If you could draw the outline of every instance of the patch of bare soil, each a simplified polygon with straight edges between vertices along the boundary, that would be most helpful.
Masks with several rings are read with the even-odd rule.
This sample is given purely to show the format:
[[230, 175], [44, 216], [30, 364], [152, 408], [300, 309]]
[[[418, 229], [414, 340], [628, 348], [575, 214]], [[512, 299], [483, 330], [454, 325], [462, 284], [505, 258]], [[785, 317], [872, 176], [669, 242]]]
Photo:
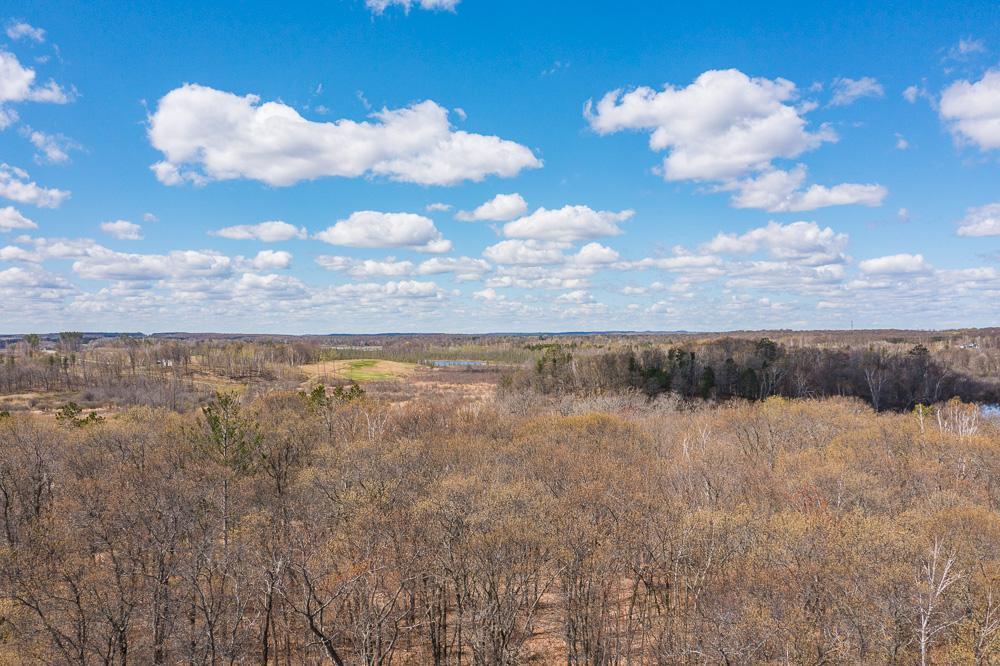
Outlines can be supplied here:
[[560, 613], [560, 599], [558, 594], [548, 592], [542, 596], [536, 609], [533, 634], [526, 642], [524, 649], [526, 662], [534, 664], [554, 664], [566, 662], [566, 645], [562, 637], [562, 623]]

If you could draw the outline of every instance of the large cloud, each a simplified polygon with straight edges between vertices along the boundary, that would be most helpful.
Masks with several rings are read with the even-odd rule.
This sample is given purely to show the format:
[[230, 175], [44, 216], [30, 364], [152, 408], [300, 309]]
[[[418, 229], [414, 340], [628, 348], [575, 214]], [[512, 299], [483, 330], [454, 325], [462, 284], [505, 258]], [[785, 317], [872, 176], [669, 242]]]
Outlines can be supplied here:
[[502, 230], [505, 236], [512, 238], [568, 242], [622, 234], [618, 225], [634, 216], [633, 210], [624, 210], [619, 212], [605, 211], [596, 211], [586, 206], [578, 205], [568, 205], [558, 209], [552, 210], [541, 208], [526, 216], [505, 224]]
[[798, 109], [788, 103], [796, 98], [795, 84], [784, 79], [752, 78], [737, 70], [707, 70], [685, 89], [669, 85], [659, 92], [647, 87], [640, 87], [626, 93], [616, 89], [608, 93], [595, 105], [587, 103], [586, 114], [592, 128], [602, 135], [629, 129], [651, 131], [650, 146], [655, 151], [669, 150], [663, 164], [663, 175], [670, 180], [711, 180], [731, 178], [766, 167], [775, 158], [792, 158], [836, 138], [830, 129], [822, 128], [817, 132], [806, 131], [806, 121]]
[[442, 253], [451, 250], [452, 243], [444, 238], [431, 219], [421, 215], [410, 213], [387, 213], [375, 211], [358, 211], [315, 235], [316, 239], [335, 245], [369, 248], [407, 247], [421, 252]]
[[[804, 115], [814, 104], [792, 105], [799, 98], [794, 83], [784, 79], [752, 78], [735, 69], [706, 71], [687, 87], [680, 88], [667, 84], [661, 92], [645, 86], [626, 92], [619, 89], [607, 93], [595, 104], [588, 100], [584, 112], [593, 130], [602, 135], [627, 130], [649, 131], [652, 151], [668, 151], [660, 169], [665, 180], [715, 181], [720, 189], [737, 191], [733, 205], [778, 211], [811, 210], [822, 206], [880, 202], [886, 192], [881, 186], [846, 183], [831, 187], [815, 186], [800, 191], [805, 174], [803, 166], [792, 172], [777, 170], [774, 160], [795, 158], [838, 137], [827, 125], [810, 132]], [[869, 82], [850, 81], [846, 95], [875, 90]], [[837, 103], [847, 103], [843, 96]]]
[[329, 176], [353, 177], [383, 176], [393, 180], [430, 185], [451, 185], [467, 180], [479, 181], [490, 175], [510, 177], [524, 169], [540, 167], [541, 163], [527, 147], [495, 136], [475, 134], [451, 128], [446, 109], [429, 100], [400, 109], [379, 111], [368, 121], [339, 120], [332, 122], [313, 122], [302, 117], [295, 109], [280, 102], [261, 102], [257, 95], [241, 96], [203, 86], [187, 84], [164, 95], [149, 120], [149, 137], [152, 145], [163, 153], [165, 159], [152, 167], [157, 177], [166, 184], [245, 178], [283, 187], [300, 181]]
[[165, 255], [140, 254], [115, 252], [104, 248], [96, 248], [73, 263], [73, 270], [82, 277], [88, 279], [113, 280], [155, 280], [168, 278], [211, 277], [224, 277], [231, 273], [233, 266], [232, 258], [217, 253], [208, 251], [186, 250], [173, 251]]
[[994, 69], [985, 73], [979, 81], [973, 83], [967, 80], [960, 80], [953, 83], [942, 92], [939, 109], [940, 114], [955, 135], [964, 140], [973, 142], [982, 150], [1000, 149], [1000, 69]]

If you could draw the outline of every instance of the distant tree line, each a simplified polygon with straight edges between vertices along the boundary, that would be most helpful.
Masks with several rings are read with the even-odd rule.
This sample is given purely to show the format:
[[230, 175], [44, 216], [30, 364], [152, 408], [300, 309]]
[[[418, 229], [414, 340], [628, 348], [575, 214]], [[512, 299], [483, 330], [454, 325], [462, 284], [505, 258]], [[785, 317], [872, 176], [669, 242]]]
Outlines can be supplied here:
[[320, 356], [320, 347], [314, 343], [298, 342], [290, 343], [226, 341], [181, 341], [121, 336], [116, 339], [105, 339], [86, 346], [81, 345], [81, 333], [61, 333], [57, 348], [42, 349], [39, 335], [30, 334], [0, 353], [0, 393], [108, 388], [145, 390], [148, 384], [190, 379], [198, 373], [206, 373], [232, 380], [267, 381], [278, 379], [295, 365], [317, 361]]
[[575, 352], [558, 345], [549, 346], [535, 363], [508, 379], [511, 388], [528, 387], [540, 393], [584, 393], [637, 389], [650, 396], [671, 392], [687, 398], [763, 400], [771, 396], [802, 397], [854, 396], [866, 400], [877, 410], [909, 410], [920, 404], [932, 404], [956, 396], [966, 401], [997, 402], [1000, 386], [956, 372], [938, 360], [920, 343], [903, 352], [891, 351], [884, 347], [848, 348], [787, 347], [765, 337], [755, 340], [724, 338], [691, 347], [632, 347], [587, 353]]

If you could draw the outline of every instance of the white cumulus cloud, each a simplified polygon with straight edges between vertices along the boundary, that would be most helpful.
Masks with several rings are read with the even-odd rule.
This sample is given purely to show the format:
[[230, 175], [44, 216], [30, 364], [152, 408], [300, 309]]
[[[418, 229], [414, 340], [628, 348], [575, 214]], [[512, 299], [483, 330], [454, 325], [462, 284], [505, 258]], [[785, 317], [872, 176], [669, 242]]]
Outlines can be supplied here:
[[595, 242], [584, 245], [572, 258], [577, 264], [584, 265], [602, 265], [611, 264], [619, 261], [620, 257], [619, 253], [613, 249]]
[[593, 296], [585, 290], [575, 290], [560, 295], [556, 298], [557, 302], [566, 303], [582, 304], [583, 303], [590, 303], [594, 301]]
[[[72, 291], [72, 286], [64, 279], [58, 276], [37, 270], [14, 267], [4, 270], [0, 270], [0, 290], [49, 289], [64, 291]], [[34, 294], [29, 293], [28, 297], [32, 298]]]
[[441, 299], [445, 296], [434, 282], [428, 282], [412, 280], [401, 280], [382, 283], [353, 283], [336, 286], [330, 290], [331, 294], [341, 298], [359, 301], [363, 303], [382, 300]]
[[[507, 266], [535, 267], [560, 265], [560, 277], [580, 278], [592, 274], [599, 269], [619, 262], [621, 258], [618, 252], [611, 248], [595, 242], [589, 243], [580, 248], [575, 254], [565, 254], [570, 244], [563, 242], [528, 239], [515, 239], [502, 241], [484, 249], [483, 256], [495, 263]], [[504, 273], [511, 276], [511, 271], [507, 268]]]
[[45, 42], [45, 30], [40, 28], [35, 27], [26, 22], [13, 20], [7, 23], [5, 31], [8, 37], [15, 41], [22, 39], [27, 39], [39, 43]]
[[0, 208], [0, 231], [7, 232], [17, 229], [32, 229], [37, 228], [37, 224], [23, 215], [22, 213], [12, 206]]
[[766, 250], [775, 258], [797, 262], [809, 265], [822, 265], [842, 262], [846, 260], [843, 254], [849, 239], [847, 234], [837, 233], [829, 227], [823, 228], [811, 221], [799, 221], [787, 224], [782, 224], [772, 221], [765, 226], [756, 228], [739, 235], [731, 233], [720, 233], [701, 247], [704, 252], [722, 254], [751, 254], [760, 250]]
[[446, 11], [454, 11], [460, 0], [365, 0], [366, 7], [374, 13], [380, 15], [386, 11], [389, 7], [396, 6], [401, 7], [406, 14], [414, 7], [418, 7], [425, 10]]
[[286, 251], [262, 250], [249, 262], [254, 270], [266, 270], [285, 269], [291, 267], [292, 255]]
[[978, 207], [968, 208], [966, 214], [957, 230], [958, 235], [969, 237], [1000, 236], [1000, 202], [997, 202]]
[[884, 97], [884, 88], [874, 77], [863, 77], [859, 79], [839, 78], [834, 80], [832, 88], [834, 94], [829, 103], [830, 107], [847, 106], [864, 97]]
[[246, 297], [265, 296], [268, 300], [275, 299], [287, 300], [300, 298], [307, 295], [307, 288], [299, 279], [286, 275], [245, 273], [233, 285], [233, 295], [242, 302]]
[[480, 290], [473, 293], [473, 298], [477, 300], [488, 301], [492, 301], [505, 300], [505, 296], [499, 293], [494, 288], [485, 288], [487, 289]]
[[303, 227], [298, 227], [280, 220], [271, 220], [251, 225], [236, 225], [209, 232], [210, 235], [235, 240], [256, 240], [264, 242], [276, 242], [294, 239], [303, 239], [307, 237], [307, 230]]
[[949, 49], [948, 53], [945, 60], [957, 60], [959, 61], [968, 59], [972, 55], [984, 53], [987, 51], [985, 44], [982, 40], [969, 37], [959, 39], [959, 42]]
[[71, 95], [59, 85], [51, 80], [39, 86], [36, 82], [37, 76], [35, 70], [21, 64], [15, 55], [0, 48], [0, 129], [7, 127], [17, 120], [17, 114], [13, 109], [7, 108], [8, 104], [30, 101], [34, 102], [63, 104], [70, 101]]
[[69, 161], [69, 151], [80, 149], [80, 144], [60, 134], [55, 135], [31, 129], [29, 126], [22, 129], [22, 135], [26, 137], [38, 151], [35, 156], [35, 161], [40, 164], [63, 164]]
[[793, 158], [837, 137], [825, 126], [817, 132], [808, 132], [801, 111], [789, 103], [796, 99], [796, 85], [785, 79], [752, 78], [737, 70], [707, 70], [686, 88], [679, 88], [668, 84], [661, 92], [642, 86], [626, 93], [621, 90], [610, 91], [595, 104], [588, 101], [585, 114], [592, 128], [601, 135], [626, 130], [646, 130], [651, 132], [650, 149], [669, 152], [663, 163], [663, 176], [669, 180], [716, 180], [732, 178], [767, 167], [776, 157]]
[[960, 80], [953, 83], [942, 92], [939, 109], [942, 118], [956, 137], [973, 143], [983, 150], [1000, 149], [1000, 69], [994, 69], [985, 73], [979, 81]]
[[421, 215], [410, 213], [389, 213], [374, 211], [358, 211], [323, 231], [316, 234], [315, 238], [333, 245], [370, 248], [407, 247], [421, 252], [440, 253], [448, 252], [453, 244], [444, 238], [431, 219]]
[[418, 275], [432, 275], [446, 273], [453, 273], [458, 280], [473, 280], [478, 279], [491, 270], [490, 264], [484, 260], [464, 257], [434, 257], [421, 262], [417, 269]]
[[337, 256], [321, 255], [316, 258], [316, 263], [329, 270], [340, 271], [357, 278], [390, 277], [401, 277], [413, 275], [415, 268], [414, 262], [409, 261], [399, 261], [394, 257], [388, 257], [382, 261], [369, 259], [361, 260], [345, 256]]
[[173, 251], [165, 255], [126, 253], [116, 252], [100, 247], [91, 250], [73, 263], [73, 270], [80, 276], [87, 279], [122, 280], [127, 281], [131, 280], [188, 279], [198, 277], [227, 277], [232, 273], [233, 263], [232, 258], [210, 251], [186, 250]]
[[922, 254], [905, 254], [905, 253], [880, 257], [861, 261], [858, 266], [862, 273], [873, 275], [898, 275], [928, 273], [932, 268], [925, 260]]
[[521, 195], [517, 193], [510, 194], [498, 194], [492, 199], [482, 204], [471, 211], [460, 211], [456, 214], [456, 218], [463, 221], [508, 221], [523, 215], [527, 210], [527, 203]]
[[120, 240], [142, 240], [141, 225], [124, 220], [118, 220], [102, 223], [100, 227], [102, 231]]
[[802, 164], [789, 171], [776, 169], [765, 172], [758, 176], [738, 181], [726, 186], [725, 189], [736, 189], [732, 201], [733, 207], [762, 209], [771, 212], [803, 212], [836, 205], [852, 205], [879, 206], [889, 192], [884, 186], [876, 184], [842, 183], [831, 187], [815, 184], [802, 188], [808, 171]]
[[562, 263], [565, 259], [563, 252], [567, 244], [555, 242], [532, 240], [505, 240], [485, 248], [482, 254], [485, 258], [497, 264], [518, 265], [541, 265]]
[[331, 176], [350, 177], [383, 176], [392, 180], [429, 185], [452, 185], [466, 180], [479, 181], [490, 175], [510, 177], [524, 169], [541, 167], [541, 162], [526, 146], [494, 136], [471, 133], [451, 128], [446, 109], [429, 100], [396, 110], [384, 109], [371, 115], [372, 120], [360, 122], [344, 119], [331, 122], [313, 122], [302, 117], [294, 108], [280, 102], [262, 102], [257, 95], [242, 96], [199, 85], [187, 84], [166, 94], [150, 117], [148, 134], [152, 145], [163, 153], [165, 159], [151, 167], [159, 180], [168, 185], [244, 178], [284, 187], [300, 181]]
[[618, 212], [606, 211], [596, 211], [584, 205], [568, 205], [558, 209], [539, 208], [532, 213], [504, 225], [503, 232], [506, 237], [513, 238], [568, 242], [622, 234], [619, 224], [633, 217], [634, 211], [629, 209]]
[[0, 196], [21, 203], [25, 203], [45, 208], [56, 208], [70, 196], [70, 192], [53, 188], [45, 188], [30, 180], [27, 172], [22, 169], [3, 163], [0, 166]]
[[467, 257], [433, 257], [418, 264], [405, 260], [398, 260], [391, 256], [381, 260], [367, 259], [363, 260], [345, 256], [332, 256], [324, 255], [316, 258], [317, 263], [327, 269], [344, 272], [356, 278], [397, 277], [417, 275], [424, 276], [451, 273], [459, 280], [476, 280], [491, 269], [490, 264], [484, 260]]
[[[621, 89], [609, 92], [596, 103], [588, 100], [584, 112], [593, 130], [602, 135], [627, 130], [649, 131], [651, 150], [668, 152], [658, 170], [667, 181], [715, 181], [717, 190], [737, 190], [733, 205], [777, 211], [809, 210], [824, 206], [880, 201], [881, 186], [846, 183], [831, 187], [813, 186], [803, 190], [804, 166], [787, 172], [775, 167], [774, 160], [795, 158], [828, 142], [838, 140], [834, 131], [825, 124], [810, 132], [804, 115], [816, 105], [810, 102], [799, 103], [795, 84], [785, 79], [752, 78], [737, 69], [706, 71], [684, 89], [667, 84], [661, 92], [644, 86], [624, 93]], [[871, 82], [840, 79], [840, 92], [849, 95], [875, 90]]]

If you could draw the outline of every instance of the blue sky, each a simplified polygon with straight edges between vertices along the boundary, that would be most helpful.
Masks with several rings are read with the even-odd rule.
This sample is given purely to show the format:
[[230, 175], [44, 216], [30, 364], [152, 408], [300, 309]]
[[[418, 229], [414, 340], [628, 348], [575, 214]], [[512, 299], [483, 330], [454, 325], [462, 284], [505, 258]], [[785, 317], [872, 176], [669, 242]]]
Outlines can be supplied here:
[[175, 330], [288, 332], [603, 330], [988, 326], [1000, 322], [1000, 14], [995, 3], [840, 4], [837, 10], [808, 3], [728, 4], [486, 2], [481, 0], [342, 0], [284, 8], [251, 2], [206, 8], [194, 3], [5, 3], [0, 28], [0, 330]]

